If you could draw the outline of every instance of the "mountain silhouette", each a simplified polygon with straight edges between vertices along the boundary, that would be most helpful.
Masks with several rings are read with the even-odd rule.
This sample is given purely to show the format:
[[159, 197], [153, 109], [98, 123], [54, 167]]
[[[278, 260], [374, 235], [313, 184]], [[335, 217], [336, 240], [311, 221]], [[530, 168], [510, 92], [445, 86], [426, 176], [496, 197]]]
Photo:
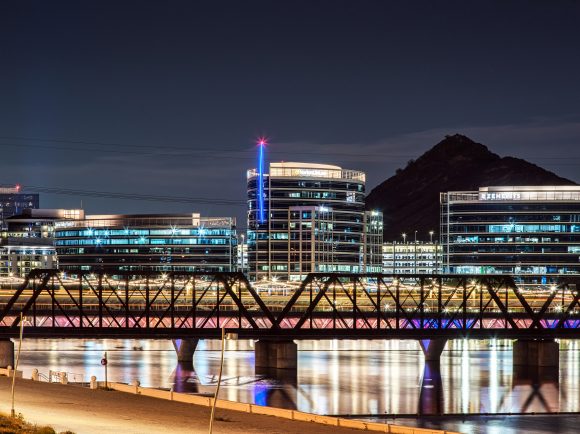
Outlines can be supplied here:
[[429, 231], [434, 230], [438, 239], [439, 227], [439, 207], [440, 193], [450, 191], [478, 190], [481, 186], [562, 185], [577, 185], [572, 181], [561, 177], [536, 165], [519, 158], [509, 157], [502, 157], [490, 151], [485, 145], [477, 143], [462, 134], [448, 136], [416, 160], [411, 160], [404, 169], [398, 169], [395, 175], [386, 180], [372, 190], [366, 198], [366, 209], [381, 209], [384, 214], [384, 241], [401, 240], [401, 233], [408, 233], [408, 240], [412, 240], [417, 229], [417, 240], [429, 240]]

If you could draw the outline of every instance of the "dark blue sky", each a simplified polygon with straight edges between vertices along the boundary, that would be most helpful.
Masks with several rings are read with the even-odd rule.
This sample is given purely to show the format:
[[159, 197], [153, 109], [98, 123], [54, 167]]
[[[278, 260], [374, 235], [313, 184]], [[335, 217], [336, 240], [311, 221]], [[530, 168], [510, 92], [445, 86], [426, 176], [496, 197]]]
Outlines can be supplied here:
[[[264, 133], [270, 140], [270, 159], [334, 163], [368, 172], [369, 190], [447, 135], [460, 132], [489, 146], [496, 153], [524, 158], [580, 182], [580, 2], [574, 1], [309, 1], [134, 1], [37, 1], [4, 1], [0, 5], [0, 183], [131, 193], [229, 199], [234, 204], [182, 204], [82, 197], [88, 212], [134, 212], [199, 211], [213, 215], [244, 215], [245, 169], [254, 165], [253, 140]], [[40, 202], [43, 207], [78, 207], [81, 197], [44, 194]]]

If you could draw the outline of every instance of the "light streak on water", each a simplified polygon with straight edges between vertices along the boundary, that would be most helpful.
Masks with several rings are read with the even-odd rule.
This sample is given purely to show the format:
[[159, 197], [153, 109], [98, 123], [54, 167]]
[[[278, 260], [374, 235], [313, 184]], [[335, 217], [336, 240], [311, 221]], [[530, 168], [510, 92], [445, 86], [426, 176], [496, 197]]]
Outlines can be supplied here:
[[[227, 341], [222, 387], [219, 395], [225, 399], [269, 405], [323, 414], [357, 415], [367, 418], [371, 415], [433, 413], [521, 412], [538, 413], [553, 411], [580, 412], [580, 347], [577, 341], [561, 341], [559, 380], [549, 379], [534, 381], [513, 376], [511, 343], [505, 340], [491, 341], [450, 341], [441, 357], [439, 382], [432, 372], [427, 372], [419, 346], [415, 341], [338, 341], [299, 341], [299, 367], [297, 378], [289, 380], [270, 379], [254, 373], [253, 343], [246, 341]], [[213, 393], [219, 368], [220, 341], [200, 341], [191, 366], [183, 366], [176, 371], [176, 357], [170, 340], [45, 340], [25, 339], [21, 359], [21, 368], [28, 379], [35, 367], [45, 375], [51, 370], [83, 375], [86, 382], [93, 374], [100, 380], [104, 379], [104, 368], [99, 364], [104, 351], [108, 353], [109, 381], [130, 383], [137, 378], [143, 386], [169, 388], [173, 386], [190, 392]], [[468, 421], [452, 427], [471, 431]], [[491, 426], [485, 432], [499, 432], [498, 426]], [[510, 432], [506, 427], [501, 434]]]

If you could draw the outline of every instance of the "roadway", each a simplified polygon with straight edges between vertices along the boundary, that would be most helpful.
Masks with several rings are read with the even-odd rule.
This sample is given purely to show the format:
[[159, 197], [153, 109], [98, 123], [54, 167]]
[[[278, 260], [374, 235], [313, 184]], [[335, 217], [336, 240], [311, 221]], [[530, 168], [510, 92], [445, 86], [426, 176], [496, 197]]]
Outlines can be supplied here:
[[[121, 432], [125, 434], [155, 434], [166, 432], [178, 434], [207, 433], [210, 414], [210, 408], [113, 391], [93, 390], [76, 386], [44, 383], [27, 380], [17, 380], [16, 389], [16, 412], [22, 414], [27, 421], [41, 425], [51, 425], [57, 432], [69, 430], [79, 434], [117, 434]], [[217, 409], [214, 430], [215, 434], [276, 434], [280, 433], [297, 434], [361, 434], [359, 430], [341, 428], [226, 410]], [[10, 414], [10, 391], [11, 379], [0, 376], [0, 412]]]

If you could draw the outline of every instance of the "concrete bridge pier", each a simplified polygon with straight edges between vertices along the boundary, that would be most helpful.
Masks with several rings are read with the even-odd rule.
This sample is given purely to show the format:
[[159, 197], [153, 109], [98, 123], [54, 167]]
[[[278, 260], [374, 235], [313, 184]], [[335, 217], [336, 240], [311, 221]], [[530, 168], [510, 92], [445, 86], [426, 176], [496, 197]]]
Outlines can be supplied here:
[[187, 364], [192, 363], [195, 350], [199, 341], [198, 339], [172, 339], [173, 345], [176, 351], [178, 363], [185, 363]]
[[514, 342], [513, 347], [513, 362], [514, 370], [530, 369], [543, 370], [548, 370], [553, 369], [558, 370], [559, 366], [559, 344], [553, 340], [547, 339], [519, 339]]
[[424, 339], [419, 341], [422, 350], [425, 358], [425, 362], [436, 363], [440, 363], [440, 357], [445, 346], [448, 340], [444, 338], [436, 338], [434, 339]]
[[6, 368], [9, 366], [14, 367], [14, 343], [9, 339], [0, 339], [0, 368]]
[[271, 376], [279, 378], [291, 379], [296, 376], [297, 370], [297, 344], [290, 340], [260, 340], [255, 343], [255, 370], [256, 374]]

